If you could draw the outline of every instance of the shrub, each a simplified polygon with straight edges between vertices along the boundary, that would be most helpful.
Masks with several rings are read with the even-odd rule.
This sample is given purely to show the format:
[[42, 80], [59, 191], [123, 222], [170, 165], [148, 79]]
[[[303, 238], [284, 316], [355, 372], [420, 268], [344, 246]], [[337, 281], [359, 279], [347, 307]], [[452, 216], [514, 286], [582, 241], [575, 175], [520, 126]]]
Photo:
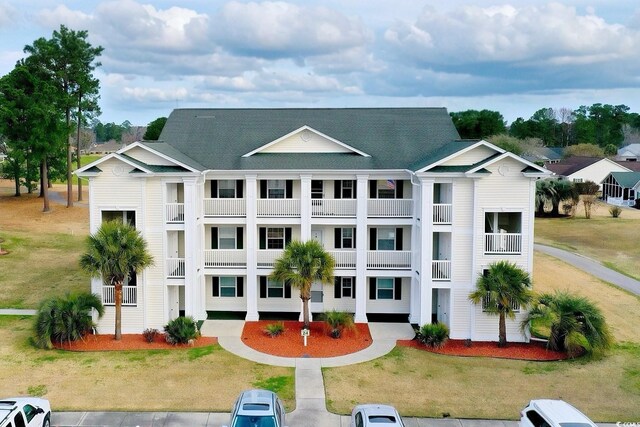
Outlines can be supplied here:
[[640, 209], [640, 198], [637, 198], [635, 201], [634, 208], [636, 209]]
[[609, 208], [609, 212], [613, 218], [617, 218], [621, 215], [622, 211], [622, 209], [618, 206], [613, 206]]
[[323, 317], [328, 327], [329, 335], [334, 338], [340, 338], [344, 329], [354, 329], [355, 327], [352, 314], [347, 312], [333, 310], [325, 312]]
[[275, 337], [280, 335], [284, 332], [285, 328], [283, 322], [279, 322], [275, 323], [271, 323], [267, 325], [266, 326], [264, 330], [265, 333], [271, 337]]
[[172, 320], [164, 327], [166, 341], [169, 343], [174, 345], [179, 344], [186, 344], [190, 341], [197, 338], [200, 334], [195, 321], [192, 317], [179, 317]]
[[99, 296], [89, 293], [69, 293], [62, 297], [53, 297], [43, 300], [40, 304], [35, 320], [34, 329], [36, 337], [35, 344], [41, 348], [52, 348], [54, 343], [70, 342], [80, 339], [92, 331], [95, 326], [91, 314], [91, 310], [95, 309], [99, 317], [104, 314], [104, 309]]
[[153, 328], [148, 328], [144, 330], [142, 334], [144, 338], [148, 343], [152, 343], [155, 339], [159, 332], [157, 329]]
[[449, 337], [449, 330], [446, 324], [440, 323], [424, 324], [416, 333], [418, 341], [427, 346], [435, 348], [440, 348], [444, 346]]

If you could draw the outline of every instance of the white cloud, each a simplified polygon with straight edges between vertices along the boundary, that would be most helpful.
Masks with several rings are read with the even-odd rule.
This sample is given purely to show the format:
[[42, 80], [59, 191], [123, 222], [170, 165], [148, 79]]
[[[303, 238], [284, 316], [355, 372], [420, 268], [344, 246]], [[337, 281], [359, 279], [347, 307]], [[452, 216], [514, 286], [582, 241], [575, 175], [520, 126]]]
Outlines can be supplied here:
[[[59, 5], [53, 9], [44, 9], [38, 12], [37, 17], [38, 22], [43, 26], [52, 30], [57, 30], [62, 25], [72, 28], [87, 29], [93, 20], [92, 16], [83, 12], [76, 10], [72, 10], [64, 5]], [[51, 35], [47, 35], [48, 38]]]

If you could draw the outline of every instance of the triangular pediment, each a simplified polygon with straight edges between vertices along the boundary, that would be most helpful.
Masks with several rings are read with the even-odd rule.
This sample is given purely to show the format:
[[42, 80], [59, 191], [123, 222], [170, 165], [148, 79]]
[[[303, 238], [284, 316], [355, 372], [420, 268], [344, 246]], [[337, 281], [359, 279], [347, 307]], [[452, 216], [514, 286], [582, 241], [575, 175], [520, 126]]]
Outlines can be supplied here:
[[262, 146], [244, 155], [243, 157], [249, 157], [258, 153], [305, 153], [309, 154], [326, 153], [333, 153], [356, 154], [365, 157], [370, 157], [369, 155], [308, 126], [304, 126]]

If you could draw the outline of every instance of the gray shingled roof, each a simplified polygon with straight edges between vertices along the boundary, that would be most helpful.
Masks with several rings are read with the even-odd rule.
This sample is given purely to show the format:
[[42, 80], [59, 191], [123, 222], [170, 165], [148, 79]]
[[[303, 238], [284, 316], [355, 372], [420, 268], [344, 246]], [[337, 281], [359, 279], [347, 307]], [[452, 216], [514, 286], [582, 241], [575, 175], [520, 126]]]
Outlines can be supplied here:
[[[177, 159], [197, 169], [230, 170], [329, 169], [417, 169], [416, 165], [431, 163], [427, 160], [443, 151], [452, 153], [464, 146], [453, 142], [460, 138], [445, 108], [355, 108], [351, 109], [179, 109], [172, 111], [157, 143], [147, 142], [147, 146]], [[241, 157], [305, 125], [372, 156], [368, 158], [353, 154], [339, 154], [259, 153], [245, 158]]]
[[621, 187], [626, 188], [633, 188], [640, 180], [640, 172], [612, 172], [611, 174]]

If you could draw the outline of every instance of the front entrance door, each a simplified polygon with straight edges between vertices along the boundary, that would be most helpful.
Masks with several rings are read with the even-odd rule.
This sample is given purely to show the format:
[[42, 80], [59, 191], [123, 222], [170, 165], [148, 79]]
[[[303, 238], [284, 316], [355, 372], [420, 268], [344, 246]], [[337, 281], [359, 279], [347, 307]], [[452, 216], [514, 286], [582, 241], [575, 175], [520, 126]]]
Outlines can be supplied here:
[[437, 319], [438, 323], [442, 323], [449, 326], [450, 293], [450, 289], [438, 289], [437, 292], [438, 297], [437, 300]]
[[315, 240], [322, 244], [323, 244], [323, 234], [322, 230], [318, 229], [312, 229], [311, 232], [311, 239]]

